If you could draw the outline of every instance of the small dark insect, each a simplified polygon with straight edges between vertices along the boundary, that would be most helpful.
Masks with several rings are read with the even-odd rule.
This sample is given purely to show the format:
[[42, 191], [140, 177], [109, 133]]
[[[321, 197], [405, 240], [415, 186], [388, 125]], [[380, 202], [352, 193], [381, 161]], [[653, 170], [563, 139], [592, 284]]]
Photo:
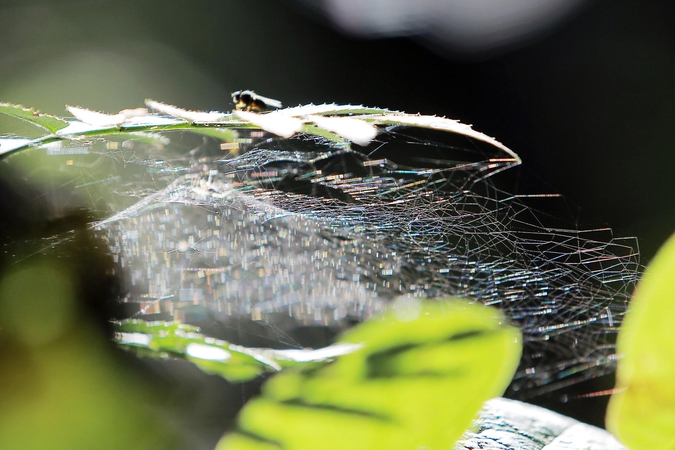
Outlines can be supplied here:
[[232, 98], [235, 104], [235, 110], [241, 110], [259, 112], [263, 112], [281, 108], [282, 106], [281, 102], [277, 100], [261, 96], [250, 90], [244, 90], [242, 91], [237, 91], [232, 93]]

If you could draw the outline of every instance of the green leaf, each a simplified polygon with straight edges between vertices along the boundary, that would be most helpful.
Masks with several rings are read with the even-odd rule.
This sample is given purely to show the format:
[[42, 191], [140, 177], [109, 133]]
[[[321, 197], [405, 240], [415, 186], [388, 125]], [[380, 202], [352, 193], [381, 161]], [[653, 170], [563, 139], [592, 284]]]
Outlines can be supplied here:
[[[376, 125], [421, 127], [461, 134], [492, 145], [504, 151], [511, 159], [502, 161], [506, 167], [519, 164], [521, 160], [517, 154], [493, 138], [475, 130], [470, 126], [455, 120], [432, 116], [412, 115], [380, 108], [371, 108], [355, 105], [307, 105], [279, 110], [269, 114], [259, 114], [243, 111], [229, 113], [194, 111], [147, 99], [146, 106], [166, 115], [150, 114], [143, 108], [125, 109], [113, 115], [70, 106], [66, 109], [78, 119], [72, 123], [62, 118], [48, 115], [17, 105], [0, 103], [0, 112], [34, 124], [54, 134], [58, 131], [58, 136], [46, 136], [27, 142], [0, 142], [0, 155], [12, 153], [59, 138], [67, 139], [79, 136], [105, 136], [117, 133], [156, 132], [175, 130], [190, 130], [196, 133], [213, 137], [227, 143], [236, 143], [236, 128], [258, 128], [279, 136], [289, 138], [300, 131], [324, 138], [345, 148], [350, 148], [350, 141], [363, 146], [367, 145], [376, 136]], [[367, 123], [372, 128], [372, 132], [368, 130]]]
[[349, 149], [350, 147], [350, 143], [338, 135], [332, 132], [318, 127], [312, 124], [304, 124], [301, 132], [323, 138], [340, 146], [344, 148]]
[[375, 449], [449, 449], [469, 426], [485, 400], [503, 394], [518, 364], [521, 350], [519, 330], [504, 324], [504, 319], [496, 309], [459, 300], [416, 300], [406, 299], [383, 315], [358, 326], [344, 335], [339, 342], [363, 344], [360, 349], [323, 366], [286, 371], [272, 378], [263, 388], [263, 395], [247, 404], [239, 415], [237, 432], [227, 435], [220, 441], [217, 450], [282, 449], [288, 450]]
[[617, 352], [625, 357], [620, 361], [617, 372], [617, 392], [611, 397], [606, 420], [607, 428], [633, 450], [650, 449], [675, 449], [675, 313], [675, 234], [663, 246], [647, 269], [635, 293], [618, 337]]
[[192, 362], [205, 372], [218, 375], [230, 381], [237, 382], [250, 380], [267, 371], [276, 371], [280, 368], [277, 364], [261, 355], [242, 347], [231, 346], [227, 342], [206, 337], [198, 333], [198, 328], [176, 322], [147, 322], [140, 320], [128, 320], [116, 324], [117, 338], [118, 343], [124, 348], [135, 351], [142, 356], [157, 358], [166, 358], [170, 357], [186, 359]]
[[41, 113], [33, 108], [26, 108], [20, 105], [5, 103], [0, 103], [0, 112], [18, 119], [29, 122], [46, 130], [51, 133], [55, 133], [59, 130], [69, 126], [68, 122], [60, 118], [46, 114]]
[[214, 138], [222, 142], [235, 142], [238, 137], [238, 133], [234, 129], [228, 128], [206, 127], [191, 127], [190, 130], [193, 133], [202, 135]]

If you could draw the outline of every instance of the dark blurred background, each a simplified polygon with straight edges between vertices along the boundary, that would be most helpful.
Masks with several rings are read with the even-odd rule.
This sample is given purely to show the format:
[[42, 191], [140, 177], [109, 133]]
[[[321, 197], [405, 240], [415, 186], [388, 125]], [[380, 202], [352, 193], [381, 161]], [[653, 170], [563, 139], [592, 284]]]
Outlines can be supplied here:
[[247, 88], [282, 101], [285, 106], [329, 102], [361, 104], [456, 118], [512, 147], [525, 161], [508, 189], [518, 193], [563, 193], [576, 226], [612, 227], [617, 236], [638, 236], [643, 263], [648, 263], [662, 242], [675, 230], [675, 177], [669, 175], [675, 163], [671, 132], [675, 111], [675, 3], [662, 1], [598, 0], [510, 2], [488, 1], [316, 1], [204, 0], [188, 2], [165, 0], [20, 1], [0, 0], [0, 101], [25, 104], [53, 114], [65, 114], [65, 104], [112, 112], [142, 105], [146, 97], [191, 109], [225, 111], [232, 108], [230, 92]]

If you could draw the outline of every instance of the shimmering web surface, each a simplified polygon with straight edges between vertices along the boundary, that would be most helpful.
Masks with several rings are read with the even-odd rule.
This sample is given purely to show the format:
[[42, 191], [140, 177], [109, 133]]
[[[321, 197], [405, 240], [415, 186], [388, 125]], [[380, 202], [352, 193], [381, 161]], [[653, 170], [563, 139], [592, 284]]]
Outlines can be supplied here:
[[615, 358], [612, 339], [624, 313], [628, 297], [637, 276], [636, 245], [632, 240], [615, 239], [609, 230], [581, 230], [558, 223], [543, 212], [560, 199], [517, 196], [497, 188], [498, 179], [517, 163], [492, 146], [448, 133], [413, 128], [391, 127], [367, 147], [344, 148], [311, 135], [282, 139], [260, 131], [239, 130], [239, 145], [222, 145], [216, 140], [186, 132], [75, 144], [59, 143], [31, 151], [58, 161], [58, 182], [67, 202], [92, 206], [103, 219], [93, 225], [108, 244], [126, 284], [126, 301], [140, 303], [141, 314], [160, 313], [184, 319], [194, 305], [203, 307], [224, 324], [234, 317], [245, 317], [262, 326], [283, 345], [295, 345], [289, 331], [300, 326], [324, 326], [336, 331], [375, 314], [397, 297], [466, 296], [499, 308], [523, 330], [526, 345], [521, 368], [511, 388], [512, 394], [527, 396], [612, 371]]

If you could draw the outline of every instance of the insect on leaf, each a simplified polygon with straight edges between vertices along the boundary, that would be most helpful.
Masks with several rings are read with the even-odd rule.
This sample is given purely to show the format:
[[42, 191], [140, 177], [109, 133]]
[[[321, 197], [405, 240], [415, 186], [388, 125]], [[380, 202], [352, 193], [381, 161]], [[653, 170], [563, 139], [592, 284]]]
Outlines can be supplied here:
[[407, 300], [396, 302], [393, 309], [346, 332], [339, 342], [364, 344], [361, 348], [318, 368], [291, 370], [277, 375], [263, 387], [263, 395], [246, 405], [240, 414], [237, 432], [224, 436], [217, 450], [278, 448], [290, 450], [331, 449], [449, 449], [468, 427], [485, 400], [503, 394], [517, 367], [521, 351], [519, 330], [506, 324], [497, 309], [459, 300]]
[[672, 304], [675, 298], [675, 235], [664, 245], [646, 271], [636, 291], [618, 338], [617, 351], [625, 357], [619, 363], [617, 371], [617, 387], [620, 391], [612, 396], [607, 413], [607, 427], [629, 447], [634, 450], [662, 448], [675, 448], [675, 347], [673, 343], [675, 339], [675, 309]]

